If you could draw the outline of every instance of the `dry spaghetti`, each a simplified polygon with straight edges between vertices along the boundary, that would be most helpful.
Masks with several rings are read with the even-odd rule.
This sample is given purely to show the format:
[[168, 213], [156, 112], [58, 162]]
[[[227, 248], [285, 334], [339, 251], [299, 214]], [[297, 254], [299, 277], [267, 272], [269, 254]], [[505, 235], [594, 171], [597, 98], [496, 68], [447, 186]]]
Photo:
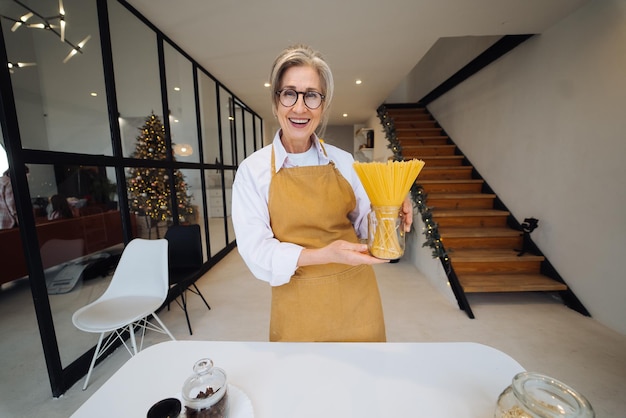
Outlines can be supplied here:
[[398, 233], [403, 234], [401, 222], [397, 221], [402, 203], [407, 195], [424, 165], [423, 161], [415, 159], [406, 161], [369, 162], [368, 163], [354, 162], [354, 168], [364, 187], [373, 207], [372, 213], [370, 213], [370, 230], [368, 244], [370, 252], [373, 256], [384, 259], [396, 259], [402, 256], [404, 248], [398, 237]]

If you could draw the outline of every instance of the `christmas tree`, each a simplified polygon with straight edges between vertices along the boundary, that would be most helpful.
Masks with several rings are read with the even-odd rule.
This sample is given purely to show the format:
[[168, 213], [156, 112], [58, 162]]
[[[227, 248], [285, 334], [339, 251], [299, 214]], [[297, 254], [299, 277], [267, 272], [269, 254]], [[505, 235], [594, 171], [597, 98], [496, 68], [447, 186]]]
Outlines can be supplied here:
[[[138, 215], [145, 216], [146, 222], [150, 232], [153, 226], [157, 226], [157, 237], [159, 236], [158, 227], [159, 222], [171, 223], [172, 219], [171, 198], [168, 170], [164, 168], [144, 167], [138, 167], [128, 169], [129, 177], [127, 178], [129, 201], [131, 211]], [[159, 118], [154, 113], [147, 117], [138, 137], [135, 151], [132, 155], [132, 158], [152, 160], [166, 160], [165, 128]], [[178, 207], [179, 222], [185, 222], [185, 217], [193, 214], [193, 208], [190, 203], [191, 196], [188, 195], [188, 187], [180, 170], [174, 170], [176, 200]]]

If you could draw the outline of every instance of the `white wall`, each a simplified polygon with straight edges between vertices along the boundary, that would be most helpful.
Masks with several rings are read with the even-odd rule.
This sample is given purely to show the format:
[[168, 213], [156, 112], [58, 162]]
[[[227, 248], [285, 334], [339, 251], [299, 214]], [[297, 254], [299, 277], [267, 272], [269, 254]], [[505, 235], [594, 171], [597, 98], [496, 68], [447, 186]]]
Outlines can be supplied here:
[[354, 143], [354, 133], [352, 125], [330, 125], [326, 127], [323, 140], [328, 143], [338, 147], [350, 153], [353, 153]]
[[626, 3], [622, 0], [592, 1], [548, 30], [526, 42], [430, 105], [429, 109], [501, 198], [518, 220], [531, 216], [539, 219], [539, 228], [533, 232], [533, 239], [595, 319], [626, 335], [626, 283], [623, 263], [626, 258], [626, 162], [626, 86], [624, 82], [626, 73]]

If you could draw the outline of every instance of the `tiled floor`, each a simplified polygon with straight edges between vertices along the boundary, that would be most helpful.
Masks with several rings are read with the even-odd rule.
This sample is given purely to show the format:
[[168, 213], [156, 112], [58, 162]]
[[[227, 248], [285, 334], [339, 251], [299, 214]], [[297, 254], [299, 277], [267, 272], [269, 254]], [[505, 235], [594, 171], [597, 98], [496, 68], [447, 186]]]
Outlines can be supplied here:
[[[495, 295], [471, 296], [470, 300], [476, 319], [471, 320], [410, 263], [403, 261], [399, 263], [375, 266], [384, 305], [388, 340], [420, 342], [439, 341], [471, 341], [489, 345], [510, 355], [527, 369], [550, 375], [571, 385], [586, 396], [595, 408], [597, 417], [623, 417], [626, 410], [626, 337], [563, 306], [556, 298], [542, 294]], [[1, 343], [0, 417], [68, 417], [128, 359], [128, 353], [120, 348], [95, 369], [86, 392], [81, 390], [82, 380], [58, 399], [52, 399], [31, 303], [12, 304], [10, 315], [4, 311], [0, 328], [4, 337]], [[210, 312], [196, 295], [189, 295], [189, 306], [194, 335], [189, 336], [183, 312], [174, 304], [170, 311], [163, 310], [160, 315], [177, 339], [212, 340], [267, 340], [269, 315], [270, 287], [252, 277], [235, 249], [197, 283], [212, 307]], [[149, 335], [149, 345], [163, 341], [163, 335]], [[0, 304], [7, 305], [12, 303], [0, 297]], [[17, 314], [21, 305], [29, 312]]]

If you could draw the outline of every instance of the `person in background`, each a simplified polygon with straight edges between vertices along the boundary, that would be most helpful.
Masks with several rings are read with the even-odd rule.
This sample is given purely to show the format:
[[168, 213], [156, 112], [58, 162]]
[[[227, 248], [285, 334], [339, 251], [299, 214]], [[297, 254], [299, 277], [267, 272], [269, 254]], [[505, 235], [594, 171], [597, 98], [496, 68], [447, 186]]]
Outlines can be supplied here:
[[[273, 112], [280, 126], [271, 144], [257, 151], [244, 160], [237, 171], [233, 186], [232, 217], [239, 252], [253, 275], [271, 285], [270, 341], [386, 341], [383, 311], [378, 287], [372, 264], [388, 262], [371, 256], [360, 240], [367, 237], [367, 215], [370, 210], [370, 202], [354, 169], [352, 155], [321, 140], [315, 131], [324, 129], [333, 95], [333, 77], [328, 65], [318, 52], [303, 44], [285, 49], [276, 59], [271, 72], [271, 99]], [[409, 231], [412, 221], [412, 204], [407, 198], [403, 206], [405, 229]]]
[[71, 209], [66, 198], [61, 195], [57, 194], [50, 197], [51, 211], [48, 216], [49, 220], [61, 219], [65, 219], [72, 218], [73, 216]]
[[[7, 169], [0, 178], [0, 229], [9, 229], [18, 226], [18, 220], [11, 180], [9, 170]], [[30, 172], [27, 166], [25, 168], [27, 174]]]

